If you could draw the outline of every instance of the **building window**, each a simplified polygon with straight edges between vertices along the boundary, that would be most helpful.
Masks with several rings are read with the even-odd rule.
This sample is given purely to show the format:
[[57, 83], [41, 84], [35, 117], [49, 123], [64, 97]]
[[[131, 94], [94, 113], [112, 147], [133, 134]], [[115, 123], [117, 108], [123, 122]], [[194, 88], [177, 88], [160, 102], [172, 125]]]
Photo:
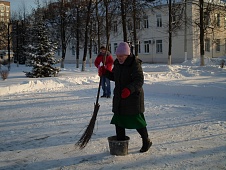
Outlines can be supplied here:
[[133, 30], [132, 21], [130, 20], [128, 20], [128, 29], [129, 31]]
[[210, 52], [210, 39], [208, 38], [209, 39], [205, 39], [205, 51]]
[[75, 48], [76, 47], [72, 46], [72, 55], [75, 55]]
[[136, 29], [140, 29], [140, 19], [136, 19]]
[[162, 40], [156, 40], [156, 53], [162, 53], [163, 51], [163, 47], [162, 49], [163, 44], [162, 46]]
[[93, 50], [94, 54], [97, 54], [98, 49], [97, 51], [97, 47], [96, 43], [93, 47]]
[[220, 52], [220, 39], [216, 39], [216, 52]]
[[172, 24], [176, 24], [176, 15], [173, 15], [172, 18]]
[[220, 14], [215, 14], [215, 22], [216, 26], [220, 27]]
[[149, 26], [148, 17], [146, 17], [148, 16], [144, 17], [144, 28], [149, 28]]
[[225, 40], [225, 54], [226, 52], [226, 38]]
[[144, 51], [145, 53], [149, 53], [149, 41], [144, 41]]
[[156, 15], [157, 21], [157, 27], [162, 27], [162, 18], [160, 14], [158, 15]]
[[116, 32], [117, 32], [117, 21], [114, 21], [113, 24], [113, 31]]
[[204, 24], [207, 26], [211, 25], [210, 24], [210, 17], [209, 12], [204, 12]]
[[[140, 52], [141, 54], [141, 49], [140, 42], [141, 41], [137, 40], [135, 46], [133, 44], [133, 47], [134, 51], [136, 46], [137, 49], [139, 54]], [[132, 41], [130, 44], [131, 47], [132, 43]]]
[[118, 43], [114, 43], [114, 53], [115, 53], [118, 45], [116, 44]]
[[108, 44], [108, 51], [111, 52], [111, 44]]
[[224, 22], [224, 27], [226, 30], [226, 17], [225, 15]]
[[138, 53], [141, 53], [140, 41], [137, 41], [136, 46], [137, 44], [138, 49]]
[[61, 49], [59, 48], [58, 47], [57, 52], [57, 53], [59, 57], [61, 53]]

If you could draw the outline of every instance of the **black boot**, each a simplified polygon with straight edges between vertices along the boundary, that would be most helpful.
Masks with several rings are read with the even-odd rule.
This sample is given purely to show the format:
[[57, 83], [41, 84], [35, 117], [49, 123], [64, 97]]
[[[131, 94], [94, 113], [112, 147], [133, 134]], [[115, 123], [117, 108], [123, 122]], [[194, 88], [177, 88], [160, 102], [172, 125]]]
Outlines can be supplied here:
[[146, 152], [147, 152], [152, 145], [152, 143], [149, 138], [144, 138], [146, 139], [142, 139], [143, 146], [142, 147], [140, 150], [141, 153]]
[[141, 135], [142, 141], [143, 144], [141, 150], [140, 148], [140, 152], [144, 152], [148, 151], [152, 144], [152, 143], [148, 137], [148, 134], [147, 129], [145, 126], [144, 128], [138, 129], [137, 130], [140, 135]]

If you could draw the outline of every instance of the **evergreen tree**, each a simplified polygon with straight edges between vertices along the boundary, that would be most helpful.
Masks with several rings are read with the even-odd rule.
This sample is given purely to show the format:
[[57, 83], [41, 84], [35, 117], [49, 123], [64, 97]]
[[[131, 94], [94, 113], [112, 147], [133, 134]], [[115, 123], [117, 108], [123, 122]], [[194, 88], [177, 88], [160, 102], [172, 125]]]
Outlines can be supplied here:
[[27, 31], [28, 36], [25, 37], [29, 37], [27, 40], [27, 44], [25, 47], [25, 53], [27, 60], [27, 64], [28, 64], [34, 67], [33, 68], [31, 72], [25, 72], [27, 77], [35, 78], [40, 77], [50, 77], [55, 76], [59, 73], [60, 69], [56, 67], [53, 67], [53, 65], [60, 62], [60, 61], [55, 58], [54, 55], [57, 49], [57, 45], [51, 41], [49, 37], [48, 38], [48, 34], [46, 26], [43, 20], [41, 18], [43, 17], [37, 17], [34, 22], [29, 31]]

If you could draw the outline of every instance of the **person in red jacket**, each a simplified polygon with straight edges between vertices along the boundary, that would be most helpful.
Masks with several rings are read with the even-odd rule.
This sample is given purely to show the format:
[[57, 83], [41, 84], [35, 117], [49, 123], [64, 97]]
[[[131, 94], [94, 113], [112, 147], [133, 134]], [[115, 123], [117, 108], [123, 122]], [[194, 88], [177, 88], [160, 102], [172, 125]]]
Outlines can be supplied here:
[[[112, 71], [113, 61], [114, 63], [113, 58], [110, 52], [106, 50], [107, 49], [103, 46], [101, 46], [100, 51], [100, 52], [96, 58], [94, 62], [95, 66], [98, 68], [98, 72], [99, 72], [99, 68], [102, 66], [104, 66], [106, 70]], [[103, 95], [100, 97], [104, 97], [109, 98], [111, 97], [111, 91], [110, 80], [104, 76], [101, 76], [101, 83], [103, 84], [101, 84], [103, 92]]]

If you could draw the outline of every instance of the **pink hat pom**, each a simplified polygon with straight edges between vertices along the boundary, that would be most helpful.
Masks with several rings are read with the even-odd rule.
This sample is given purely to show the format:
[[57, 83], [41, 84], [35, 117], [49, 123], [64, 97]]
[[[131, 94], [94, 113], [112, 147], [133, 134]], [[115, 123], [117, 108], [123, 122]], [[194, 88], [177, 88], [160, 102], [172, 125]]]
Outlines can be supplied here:
[[130, 48], [128, 44], [128, 43], [125, 42], [121, 42], [117, 48], [116, 51], [116, 55], [130, 55]]

